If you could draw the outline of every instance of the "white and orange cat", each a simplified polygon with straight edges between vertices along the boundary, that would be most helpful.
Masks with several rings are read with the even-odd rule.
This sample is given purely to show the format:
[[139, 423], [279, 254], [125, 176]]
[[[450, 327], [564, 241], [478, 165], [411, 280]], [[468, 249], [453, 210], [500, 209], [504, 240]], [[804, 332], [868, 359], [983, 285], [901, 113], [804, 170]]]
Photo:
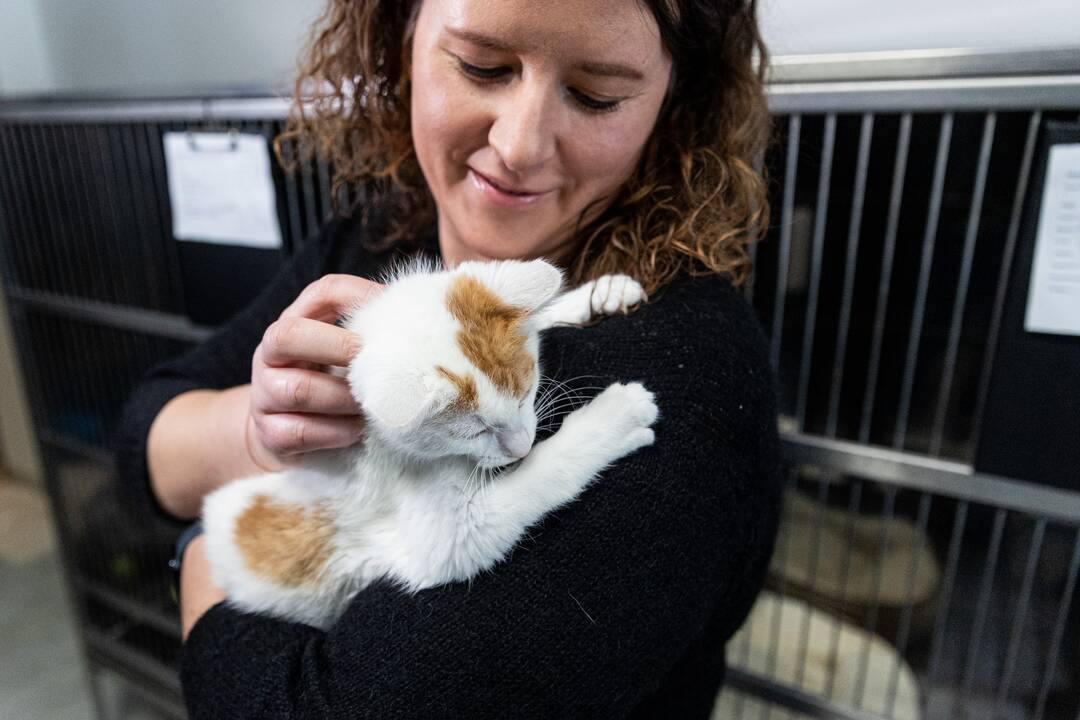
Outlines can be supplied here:
[[469, 579], [503, 559], [530, 526], [552, 510], [575, 499], [602, 469], [655, 440], [651, 427], [658, 415], [652, 394], [639, 384], [614, 384], [565, 417], [558, 431], [536, 446], [539, 332], [556, 324], [582, 324], [594, 316], [624, 310], [644, 298], [639, 284], [624, 276], [607, 276], [560, 295], [561, 272], [539, 260], [462, 264], [450, 272], [415, 266], [399, 271], [386, 290], [346, 320], [345, 327], [359, 334], [364, 344], [348, 369], [348, 382], [367, 420], [364, 441], [348, 450], [311, 454], [300, 467], [229, 483], [205, 498], [203, 518], [213, 576], [234, 606], [324, 628], [332, 624], [355, 594], [377, 579], [390, 579], [408, 591]]

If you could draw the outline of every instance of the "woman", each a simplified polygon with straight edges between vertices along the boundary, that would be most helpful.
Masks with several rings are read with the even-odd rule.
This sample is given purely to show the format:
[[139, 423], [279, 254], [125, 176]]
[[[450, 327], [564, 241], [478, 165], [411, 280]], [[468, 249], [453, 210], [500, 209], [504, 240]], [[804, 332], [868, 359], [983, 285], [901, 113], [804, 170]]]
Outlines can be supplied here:
[[206, 344], [151, 374], [127, 407], [122, 458], [125, 476], [173, 517], [193, 518], [205, 493], [226, 481], [280, 467], [310, 450], [348, 446], [364, 435], [359, 411], [343, 382], [315, 368], [345, 364], [363, 341], [332, 324], [343, 309], [379, 290], [372, 278], [396, 252], [429, 251], [451, 266], [465, 259], [546, 257], [566, 268], [572, 284], [612, 271], [637, 276], [653, 297], [642, 309], [586, 329], [549, 331], [541, 351], [546, 370], [562, 381], [587, 376], [589, 386], [638, 379], [656, 393], [661, 411], [656, 444], [610, 469], [573, 504], [549, 516], [507, 560], [474, 581], [408, 595], [384, 586], [366, 589], [329, 633], [239, 613], [219, 603], [199, 538], [187, 546], [181, 582], [185, 694], [192, 717], [707, 717], [724, 673], [724, 643], [741, 624], [764, 578], [777, 522], [779, 482], [775, 400], [764, 341], [750, 309], [733, 288], [748, 274], [747, 244], [758, 239], [766, 219], [763, 183], [751, 168], [766, 140], [768, 121], [754, 50], [765, 63], [752, 0], [559, 0], [550, 2], [463, 0], [334, 0], [316, 31], [297, 89], [308, 103], [293, 119], [289, 137], [333, 160], [338, 182], [366, 187], [366, 199], [350, 218], [333, 223], [295, 259], [257, 301]]

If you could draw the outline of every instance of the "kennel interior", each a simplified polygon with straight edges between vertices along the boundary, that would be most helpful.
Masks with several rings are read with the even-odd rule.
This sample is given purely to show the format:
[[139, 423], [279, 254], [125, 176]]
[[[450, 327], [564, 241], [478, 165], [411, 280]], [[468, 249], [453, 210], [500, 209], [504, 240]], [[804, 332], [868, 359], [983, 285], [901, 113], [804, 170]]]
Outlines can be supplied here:
[[[785, 512], [767, 587], [746, 625], [729, 646], [730, 677], [713, 713], [716, 718], [1076, 718], [1080, 712], [1080, 611], [1074, 602], [1080, 558], [1080, 467], [1066, 464], [1060, 478], [984, 472], [981, 459], [999, 382], [994, 374], [1024, 258], [1030, 258], [1031, 226], [1047, 139], [1075, 125], [1080, 111], [1080, 51], [830, 61], [779, 60], [769, 91], [777, 138], [763, 161], [770, 183], [773, 221], [746, 292], [767, 331], [781, 387], [781, 427], [788, 466]], [[111, 672], [170, 717], [184, 717], [178, 685], [179, 626], [165, 565], [177, 528], [166, 523], [125, 520], [113, 483], [108, 440], [127, 392], [146, 369], [196, 343], [246, 301], [331, 213], [328, 167], [320, 163], [273, 175], [284, 248], [256, 251], [173, 240], [162, 141], [163, 133], [229, 129], [270, 139], [282, 129], [287, 103], [273, 98], [215, 98], [199, 100], [14, 102], [0, 104], [0, 265], [83, 646], [93, 674]]]

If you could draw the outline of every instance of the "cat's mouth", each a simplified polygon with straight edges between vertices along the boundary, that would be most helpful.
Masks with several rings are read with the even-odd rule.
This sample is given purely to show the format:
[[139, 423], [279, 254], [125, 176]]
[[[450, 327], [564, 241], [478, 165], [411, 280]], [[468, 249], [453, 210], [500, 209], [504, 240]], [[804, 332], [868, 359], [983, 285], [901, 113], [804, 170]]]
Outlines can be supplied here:
[[524, 458], [483, 457], [477, 459], [477, 462], [482, 469], [502, 471], [512, 469], [522, 462]]

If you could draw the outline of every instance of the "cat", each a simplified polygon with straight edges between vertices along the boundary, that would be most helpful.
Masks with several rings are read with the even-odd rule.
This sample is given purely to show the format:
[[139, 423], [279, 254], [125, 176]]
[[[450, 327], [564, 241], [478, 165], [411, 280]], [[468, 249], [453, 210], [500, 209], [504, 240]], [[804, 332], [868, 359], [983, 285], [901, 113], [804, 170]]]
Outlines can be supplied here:
[[[653, 441], [658, 410], [652, 394], [638, 383], [612, 384], [585, 405], [568, 414], [554, 434], [536, 445], [539, 332], [556, 324], [581, 325], [595, 316], [623, 311], [645, 299], [640, 285], [626, 276], [605, 276], [560, 295], [562, 272], [544, 261], [465, 262], [448, 271], [414, 265], [396, 273], [384, 291], [345, 320], [343, 326], [361, 336], [362, 347], [346, 371], [348, 383], [365, 416], [365, 437], [359, 445], [344, 450], [310, 453], [299, 466], [226, 484], [205, 497], [202, 517], [213, 578], [234, 607], [326, 629], [339, 617], [353, 596], [376, 579], [388, 579], [408, 592], [472, 578], [503, 559], [531, 526], [552, 510], [575, 499], [602, 469]], [[539, 404], [551, 407], [554, 398], [541, 396]]]

